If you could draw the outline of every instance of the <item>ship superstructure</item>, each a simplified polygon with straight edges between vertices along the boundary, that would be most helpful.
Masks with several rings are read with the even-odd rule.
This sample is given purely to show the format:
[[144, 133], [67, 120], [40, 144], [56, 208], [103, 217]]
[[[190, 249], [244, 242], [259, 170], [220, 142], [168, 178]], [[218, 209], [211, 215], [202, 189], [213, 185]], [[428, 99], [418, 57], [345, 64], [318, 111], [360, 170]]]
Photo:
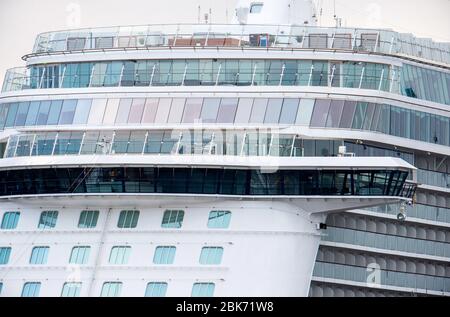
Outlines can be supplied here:
[[0, 97], [0, 140], [4, 155], [0, 162], [0, 296], [278, 296], [450, 294], [450, 188], [450, 114], [450, 45], [385, 30], [316, 27], [314, 6], [308, 1], [278, 1], [239, 2], [234, 24], [156, 25], [85, 29], [39, 34], [32, 53], [23, 57], [27, 67], [11, 69], [7, 72]]

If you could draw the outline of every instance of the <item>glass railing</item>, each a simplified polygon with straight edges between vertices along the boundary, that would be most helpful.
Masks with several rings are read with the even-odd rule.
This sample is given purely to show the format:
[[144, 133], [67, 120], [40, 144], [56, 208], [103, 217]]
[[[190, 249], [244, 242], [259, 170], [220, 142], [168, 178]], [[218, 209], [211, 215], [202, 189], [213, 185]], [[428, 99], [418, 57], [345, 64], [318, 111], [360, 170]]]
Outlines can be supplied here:
[[344, 243], [387, 250], [397, 251], [443, 257], [450, 257], [450, 244], [436, 241], [424, 240], [389, 235], [356, 230], [333, 227], [328, 227], [325, 235], [321, 238], [325, 241]]
[[450, 278], [444, 277], [415, 274], [410, 273], [384, 270], [379, 269], [345, 265], [341, 264], [322, 262], [316, 262], [314, 269], [313, 276], [318, 277], [345, 280], [363, 283], [367, 283], [368, 287], [375, 287], [384, 285], [418, 289], [425, 290], [430, 290], [442, 292], [450, 292]]
[[10, 136], [5, 153], [5, 158], [31, 156], [66, 155], [83, 155], [102, 154], [106, 155], [123, 154], [147, 154], [210, 155], [255, 156], [295, 157], [308, 156], [337, 156], [339, 147], [343, 142], [339, 140], [324, 140], [302, 139], [295, 135], [280, 134], [273, 130], [268, 129], [252, 130], [174, 130], [130, 131], [48, 132], [23, 134]]
[[50, 53], [54, 52], [135, 48], [144, 49], [155, 47], [221, 47], [280, 48], [350, 50], [361, 52], [376, 52], [390, 54], [401, 54], [450, 64], [450, 44], [433, 42], [429, 39], [416, 38], [410, 34], [402, 34], [389, 30], [301, 26], [275, 25], [191, 24], [177, 24], [175, 25], [154, 25], [95, 28], [53, 32], [44, 33], [39, 35], [36, 40], [33, 53]]
[[[435, 221], [439, 222], [443, 222], [450, 223], [450, 209], [431, 206], [419, 204], [416, 204], [412, 206], [407, 206], [406, 217], [416, 218]], [[367, 208], [364, 209], [366, 210], [379, 213], [394, 215], [398, 215], [400, 206], [397, 204], [389, 204], [387, 205], [379, 206]]]

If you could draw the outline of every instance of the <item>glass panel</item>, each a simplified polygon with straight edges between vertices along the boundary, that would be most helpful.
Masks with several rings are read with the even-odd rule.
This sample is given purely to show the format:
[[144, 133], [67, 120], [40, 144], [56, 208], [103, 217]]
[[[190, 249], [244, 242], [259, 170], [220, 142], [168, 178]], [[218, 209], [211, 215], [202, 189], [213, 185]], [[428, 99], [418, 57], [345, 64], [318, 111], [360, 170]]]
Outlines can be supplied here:
[[201, 117], [203, 123], [216, 123], [220, 103], [221, 99], [219, 98], [205, 98], [202, 110]]
[[168, 284], [166, 283], [161, 282], [155, 283], [157, 282], [150, 282], [152, 283], [148, 283], [145, 294], [145, 297], [163, 297], [166, 295], [167, 289]]
[[114, 125], [118, 110], [119, 109], [120, 99], [108, 99], [107, 104], [106, 110], [104, 115], [103, 124], [106, 125]]
[[18, 109], [15, 121], [15, 126], [17, 127], [21, 127], [25, 125], [25, 123], [27, 116], [29, 108], [29, 102], [23, 102], [19, 103]]
[[143, 114], [142, 123], [154, 123], [155, 121], [157, 111], [158, 107], [159, 99], [155, 98], [150, 98], [146, 100], [145, 109]]
[[48, 116], [47, 125], [57, 125], [58, 123], [62, 107], [63, 102], [62, 100], [58, 100], [56, 101], [52, 101], [51, 103], [50, 110]]
[[126, 124], [128, 121], [128, 119], [131, 107], [132, 101], [132, 99], [121, 99], [115, 122], [117, 124]]
[[250, 116], [252, 112], [253, 101], [255, 101], [251, 98], [240, 98], [236, 115], [235, 122], [237, 124], [248, 124], [250, 121]]
[[42, 101], [40, 104], [39, 112], [38, 115], [36, 125], [45, 125], [47, 124], [48, 116], [50, 108], [51, 102], [49, 101]]
[[267, 111], [266, 111], [264, 123], [278, 123], [280, 118], [281, 108], [283, 103], [283, 99], [269, 99], [269, 101], [267, 107]]
[[29, 112], [28, 112], [25, 124], [25, 126], [32, 126], [36, 124], [36, 122], [38, 115], [40, 102], [38, 101], [34, 101], [30, 103]]
[[165, 98], [161, 98], [159, 101], [158, 109], [156, 114], [155, 123], [167, 123], [168, 116], [170, 111], [172, 100], [173, 99]]
[[107, 99], [94, 99], [92, 103], [91, 110], [89, 115], [88, 124], [91, 125], [99, 125], [102, 123], [105, 110], [107, 101]]
[[146, 99], [133, 99], [133, 102], [131, 107], [130, 114], [128, 119], [128, 123], [134, 124], [142, 122], [141, 121], [145, 105]]
[[61, 125], [66, 124], [72, 124], [74, 118], [75, 112], [75, 110], [77, 106], [77, 100], [65, 100], [61, 111], [61, 115], [59, 120], [59, 124]]
[[80, 215], [80, 217], [78, 225], [79, 228], [94, 228], [96, 227], [99, 215], [99, 211], [95, 211], [85, 210]]
[[168, 123], [180, 123], [183, 113], [185, 105], [186, 99], [182, 98], [174, 98], [172, 102], [169, 116], [168, 121]]
[[166, 210], [164, 214], [161, 227], [164, 228], [181, 228], [182, 226], [183, 221], [184, 217], [184, 211], [182, 210]]
[[217, 123], [233, 123], [234, 121], [237, 108], [238, 104], [238, 98], [222, 98], [222, 100], [219, 109], [217, 119]]
[[201, 98], [188, 98], [186, 102], [182, 123], [193, 123], [198, 121], [202, 110], [203, 99]]
[[87, 123], [91, 107], [92, 101], [92, 99], [80, 99], [77, 104], [73, 120], [73, 124], [85, 124]]
[[296, 123], [296, 124], [300, 125], [309, 126], [310, 124], [311, 118], [314, 108], [315, 100], [313, 99], [301, 99], [299, 105], [299, 109], [297, 114]]
[[356, 102], [352, 101], [345, 101], [343, 110], [339, 127], [342, 128], [351, 128], [354, 114], [356, 109]]
[[325, 127], [327, 119], [330, 106], [331, 100], [329, 100], [317, 99], [315, 105], [314, 110], [311, 121], [311, 127]]
[[335, 128], [339, 127], [339, 124], [344, 106], [345, 101], [343, 100], [334, 100], [331, 102], [330, 111], [327, 120], [326, 126]]
[[297, 116], [297, 113], [300, 100], [298, 99], [284, 99], [283, 106], [279, 122], [281, 124], [294, 124]]
[[266, 111], [268, 100], [269, 99], [262, 99], [256, 98], [254, 101], [252, 112], [250, 118], [250, 123], [263, 123]]

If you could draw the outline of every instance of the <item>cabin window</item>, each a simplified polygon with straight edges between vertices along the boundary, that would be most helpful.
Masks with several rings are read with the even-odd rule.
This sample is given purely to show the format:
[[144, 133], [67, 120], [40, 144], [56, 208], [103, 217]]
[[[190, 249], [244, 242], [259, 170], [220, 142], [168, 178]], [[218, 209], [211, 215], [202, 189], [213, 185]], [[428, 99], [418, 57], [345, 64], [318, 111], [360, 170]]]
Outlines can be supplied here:
[[262, 3], [253, 3], [252, 5], [251, 3], [250, 9], [250, 13], [261, 13], [262, 9], [264, 4]]

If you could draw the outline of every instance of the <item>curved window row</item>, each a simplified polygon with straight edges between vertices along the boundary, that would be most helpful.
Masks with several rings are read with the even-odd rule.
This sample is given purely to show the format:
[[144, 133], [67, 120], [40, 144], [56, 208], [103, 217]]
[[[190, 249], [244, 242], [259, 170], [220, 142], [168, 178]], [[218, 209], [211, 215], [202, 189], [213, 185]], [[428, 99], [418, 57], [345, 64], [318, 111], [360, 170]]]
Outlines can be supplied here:
[[356, 171], [346, 170], [279, 170], [270, 174], [259, 170], [183, 168], [59, 168], [57, 169], [37, 169], [6, 171], [0, 172], [0, 196], [15, 195], [92, 193], [157, 193], [180, 194], [235, 195], [254, 195], [295, 196], [312, 195], [341, 196], [345, 195], [364, 196], [401, 196], [406, 195], [403, 191], [408, 172], [383, 170], [360, 170]]
[[31, 89], [58, 88], [114, 87], [141, 86], [227, 86], [231, 85], [240, 86], [324, 86], [367, 89], [399, 92], [399, 70], [390, 77], [390, 65], [363, 62], [343, 61], [289, 60], [259, 60], [205, 59], [188, 60], [179, 59], [175, 60], [145, 60], [71, 63], [46, 66], [33, 66], [28, 69], [11, 69], [5, 78], [4, 91]]
[[432, 290], [444, 292], [450, 292], [450, 278], [430, 276], [392, 271], [384, 270], [368, 267], [363, 267], [323, 262], [316, 262], [313, 273], [315, 277], [331, 278], [335, 279], [346, 280], [371, 284], [376, 287], [376, 285], [387, 285], [412, 288], [417, 289]]
[[432, 114], [389, 105], [364, 102], [325, 99], [271, 98], [141, 98], [137, 99], [93, 99], [40, 101], [0, 104], [0, 129], [16, 127], [54, 125], [127, 125], [150, 124], [202, 124], [269, 125], [292, 125], [309, 126], [315, 128], [334, 128], [373, 131], [421, 141], [450, 146], [450, 118]]
[[321, 238], [325, 241], [336, 242], [375, 248], [379, 249], [392, 250], [411, 253], [422, 254], [444, 257], [450, 257], [450, 243], [424, 240], [384, 234], [362, 231], [344, 228], [333, 227], [329, 226], [326, 233], [328, 233]]
[[411, 97], [435, 102], [450, 105], [450, 72], [446, 73], [406, 64], [404, 64], [402, 68], [401, 82], [402, 94]]
[[206, 155], [255, 156], [305, 157], [316, 156], [337, 156], [339, 147], [343, 141], [335, 140], [324, 140], [302, 139], [295, 135], [286, 135], [275, 133], [269, 129], [258, 129], [254, 130], [159, 130], [141, 131], [105, 131], [73, 132], [45, 132], [37, 134], [23, 134], [10, 136], [5, 154], [5, 158], [12, 157], [62, 155], [84, 155], [101, 154], [105, 155], [116, 154], [151, 154]]
[[344, 61], [310, 60], [234, 60], [230, 59], [190, 60], [145, 60], [73, 63], [44, 66], [33, 66], [29, 68], [17, 68], [8, 70], [4, 80], [3, 91], [12, 91], [28, 89], [107, 87], [121, 87], [136, 86], [140, 87], [157, 86], [238, 86], [322, 86], [378, 90], [397, 93], [410, 97], [450, 105], [450, 73], [438, 71], [406, 64], [401, 68], [376, 63]]

